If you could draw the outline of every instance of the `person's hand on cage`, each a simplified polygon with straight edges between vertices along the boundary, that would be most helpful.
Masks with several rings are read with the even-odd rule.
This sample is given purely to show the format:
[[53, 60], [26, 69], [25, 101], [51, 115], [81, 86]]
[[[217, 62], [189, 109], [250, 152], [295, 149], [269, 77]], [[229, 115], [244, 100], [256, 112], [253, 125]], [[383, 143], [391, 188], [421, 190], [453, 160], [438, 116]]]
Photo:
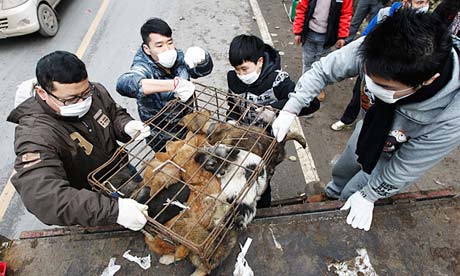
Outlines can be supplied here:
[[185, 54], [184, 59], [186, 63], [189, 67], [191, 69], [195, 68], [198, 65], [204, 62], [206, 57], [206, 53], [205, 50], [199, 47], [191, 47], [187, 49]]
[[272, 125], [272, 129], [274, 137], [276, 138], [278, 142], [282, 142], [289, 131], [291, 125], [296, 118], [298, 116], [294, 113], [282, 110], [279, 114], [279, 115], [275, 120]]
[[118, 216], [116, 222], [124, 227], [134, 231], [138, 231], [142, 229], [145, 225], [147, 221], [146, 215], [147, 217], [148, 215], [147, 211], [149, 206], [141, 204], [136, 201], [132, 199], [126, 198], [118, 198]]
[[140, 121], [135, 120], [131, 120], [125, 125], [124, 129], [125, 133], [129, 135], [130, 137], [135, 139], [136, 141], [141, 140], [148, 137], [150, 134], [150, 127], [148, 126], [144, 123]]
[[192, 82], [182, 78], [178, 77], [174, 78], [174, 85], [173, 92], [175, 92], [175, 96], [179, 98], [180, 98], [180, 100], [184, 102], [188, 101], [193, 94], [195, 90], [195, 86]]

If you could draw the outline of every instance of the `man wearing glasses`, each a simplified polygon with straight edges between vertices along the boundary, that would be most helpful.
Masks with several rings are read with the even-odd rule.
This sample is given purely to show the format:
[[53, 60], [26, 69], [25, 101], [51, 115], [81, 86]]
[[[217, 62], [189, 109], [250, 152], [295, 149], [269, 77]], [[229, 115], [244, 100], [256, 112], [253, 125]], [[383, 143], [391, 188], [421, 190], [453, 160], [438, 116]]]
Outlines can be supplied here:
[[15, 161], [15, 173], [11, 181], [20, 195], [27, 209], [45, 223], [52, 225], [72, 225], [93, 226], [117, 223], [132, 230], [138, 230], [145, 226], [147, 206], [130, 199], [114, 198], [92, 191], [87, 179], [88, 174], [108, 160], [118, 148], [117, 141], [126, 142], [133, 138], [142, 139], [150, 135], [150, 128], [139, 121], [134, 120], [124, 109], [115, 103], [107, 91], [101, 84], [89, 82], [85, 64], [72, 53], [61, 51], [56, 51], [41, 58], [37, 63], [36, 74], [38, 85], [35, 86], [35, 94], [17, 106], [8, 117], [8, 121], [17, 124], [15, 132], [15, 150], [17, 157]]

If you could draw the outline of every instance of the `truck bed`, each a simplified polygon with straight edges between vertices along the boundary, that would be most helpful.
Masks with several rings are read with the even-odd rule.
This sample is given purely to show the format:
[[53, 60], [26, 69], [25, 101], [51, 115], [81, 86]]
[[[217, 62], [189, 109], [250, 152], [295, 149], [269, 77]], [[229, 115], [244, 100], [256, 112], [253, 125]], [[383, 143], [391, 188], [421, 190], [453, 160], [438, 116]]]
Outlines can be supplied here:
[[[448, 197], [395, 203], [375, 206], [373, 223], [369, 232], [353, 229], [345, 223], [346, 213], [336, 210], [338, 201], [303, 204], [277, 208], [272, 208], [259, 212], [260, 218], [254, 221], [245, 233], [240, 234], [240, 240], [243, 244], [247, 237], [251, 237], [253, 241], [246, 258], [256, 275], [336, 275], [331, 264], [345, 263], [351, 271], [356, 263], [357, 250], [365, 249], [372, 265], [378, 275], [460, 275], [460, 197]], [[194, 268], [185, 260], [169, 266], [159, 265], [157, 256], [149, 252], [144, 243], [142, 234], [118, 229], [99, 231], [75, 230], [62, 229], [32, 233], [27, 233], [24, 239], [9, 242], [7, 248], [0, 251], [0, 259], [8, 263], [7, 275], [100, 275], [109, 262], [111, 257], [116, 257], [116, 264], [121, 265], [121, 269], [114, 275], [190, 275]], [[152, 254], [152, 267], [145, 271], [136, 264], [121, 257], [126, 250], [131, 250], [131, 254], [141, 257]], [[232, 275], [239, 248], [235, 248], [230, 256], [212, 275]], [[354, 275], [373, 275], [368, 273]]]

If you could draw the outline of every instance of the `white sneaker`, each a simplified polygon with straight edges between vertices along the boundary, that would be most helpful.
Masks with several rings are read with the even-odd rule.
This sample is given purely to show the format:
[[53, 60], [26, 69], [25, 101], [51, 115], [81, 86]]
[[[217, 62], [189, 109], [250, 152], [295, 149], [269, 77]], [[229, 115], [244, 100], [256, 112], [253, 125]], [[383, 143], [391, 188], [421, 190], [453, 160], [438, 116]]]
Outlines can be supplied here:
[[339, 131], [344, 129], [345, 128], [349, 127], [351, 125], [348, 125], [339, 120], [339, 121], [336, 122], [331, 125], [330, 128], [335, 131]]

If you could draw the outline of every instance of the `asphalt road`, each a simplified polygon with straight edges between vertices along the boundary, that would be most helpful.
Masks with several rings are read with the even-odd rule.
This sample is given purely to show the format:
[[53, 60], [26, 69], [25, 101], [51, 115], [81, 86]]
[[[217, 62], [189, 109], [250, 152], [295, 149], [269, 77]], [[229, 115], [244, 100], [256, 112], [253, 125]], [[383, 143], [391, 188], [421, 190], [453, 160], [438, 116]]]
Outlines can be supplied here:
[[[197, 0], [193, 1], [173, 0], [167, 1], [111, 0], [107, 9], [82, 59], [86, 63], [90, 79], [104, 84], [118, 103], [128, 108], [130, 113], [137, 116], [135, 101], [120, 96], [115, 91], [116, 78], [129, 68], [134, 54], [141, 42], [139, 28], [148, 17], [160, 17], [166, 20], [173, 29], [173, 36], [177, 47], [184, 50], [190, 46], [201, 46], [207, 48], [212, 54], [215, 65], [213, 74], [198, 81], [224, 89], [226, 88], [226, 73], [230, 66], [227, 59], [228, 46], [235, 35], [247, 32], [260, 33], [248, 0], [242, 1], [216, 0]], [[57, 10], [61, 18], [61, 28], [57, 36], [51, 39], [45, 39], [36, 34], [4, 40], [0, 40], [0, 91], [2, 98], [0, 109], [1, 118], [0, 123], [2, 146], [0, 146], [0, 153], [3, 157], [0, 161], [0, 192], [11, 173], [15, 156], [13, 150], [14, 126], [5, 120], [13, 106], [16, 85], [22, 81], [33, 77], [36, 62], [43, 55], [58, 49], [76, 52], [103, 0], [83, 0], [79, 1], [63, 0]], [[336, 132], [329, 129], [329, 125], [339, 119], [351, 95], [353, 80], [347, 80], [339, 84], [326, 87], [327, 97], [320, 110], [311, 119], [301, 119], [301, 123], [309, 145], [321, 182], [316, 184], [306, 184], [298, 161], [285, 161], [278, 168], [272, 182], [273, 198], [278, 199], [293, 197], [306, 191], [310, 194], [320, 192], [330, 176], [331, 161], [339, 155], [352, 130]], [[291, 25], [279, 0], [260, 0], [259, 4], [276, 48], [283, 52], [282, 59], [283, 68], [288, 71], [294, 80], [300, 77], [301, 65], [301, 48], [292, 44]], [[430, 190], [450, 186], [459, 187], [458, 174], [460, 170], [460, 152], [456, 150], [415, 184], [412, 189]], [[12, 238], [18, 237], [21, 231], [47, 227], [26, 211], [17, 193], [13, 198], [3, 219], [0, 223], [0, 234]], [[288, 144], [288, 155], [295, 155], [294, 146]]]
[[[111, 0], [107, 9], [82, 59], [86, 63], [90, 80], [97, 81], [105, 85], [118, 103], [128, 108], [129, 112], [137, 117], [137, 109], [134, 101], [120, 96], [115, 90], [116, 80], [120, 74], [128, 70], [135, 52], [141, 43], [139, 29], [146, 19], [153, 17], [160, 17], [167, 21], [173, 29], [173, 36], [177, 47], [184, 50], [191, 46], [201, 46], [207, 48], [212, 54], [215, 66], [212, 76], [201, 79], [201, 82], [221, 88], [226, 88], [226, 73], [230, 66], [227, 60], [228, 45], [235, 35], [249, 31], [255, 26], [252, 17], [252, 12], [247, 1], [200, 0], [194, 1], [170, 0], [171, 1]], [[36, 63], [40, 57], [54, 50], [76, 51], [103, 1], [85, 0], [79, 1], [63, 0], [57, 8], [60, 18], [60, 29], [55, 38], [47, 39], [35, 34], [8, 39], [0, 40], [0, 91], [2, 99], [0, 109], [1, 118], [0, 123], [2, 145], [0, 147], [0, 153], [3, 157], [0, 161], [0, 192], [12, 172], [15, 155], [13, 149], [14, 125], [5, 121], [13, 106], [16, 87], [22, 81], [33, 77]], [[17, 193], [10, 204], [0, 226], [0, 235], [12, 238], [18, 237], [21, 231], [47, 227], [26, 211]]]

